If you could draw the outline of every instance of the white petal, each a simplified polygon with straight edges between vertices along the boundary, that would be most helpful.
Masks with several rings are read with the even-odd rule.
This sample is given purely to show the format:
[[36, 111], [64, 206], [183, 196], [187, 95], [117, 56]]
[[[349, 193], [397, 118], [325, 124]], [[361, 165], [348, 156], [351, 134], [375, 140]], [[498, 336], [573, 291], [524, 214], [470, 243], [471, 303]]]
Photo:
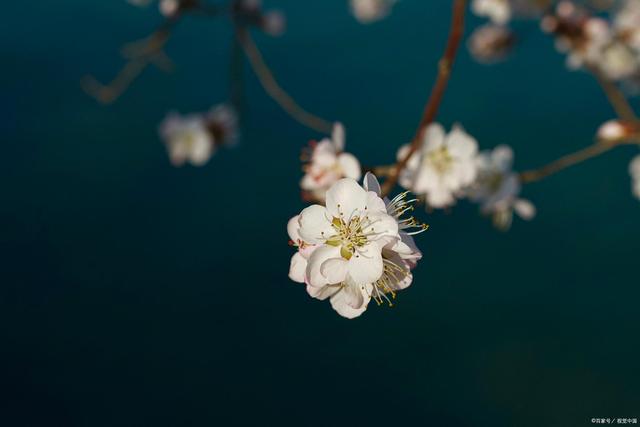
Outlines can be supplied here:
[[344, 150], [345, 140], [345, 133], [344, 126], [340, 122], [336, 122], [333, 127], [332, 134], [332, 140], [337, 152], [340, 152]]
[[366, 225], [363, 230], [365, 234], [374, 233], [373, 240], [384, 237], [391, 237], [393, 238], [398, 237], [398, 223], [395, 218], [387, 214], [385, 208], [384, 213], [375, 212], [371, 213], [366, 216]]
[[379, 197], [376, 193], [372, 191], [367, 191], [366, 211], [369, 213], [387, 213], [385, 201]]
[[289, 278], [294, 281], [300, 283], [305, 283], [305, 274], [307, 267], [307, 260], [299, 253], [297, 253], [292, 256], [290, 264]]
[[348, 304], [348, 295], [342, 290], [335, 294], [331, 297], [330, 302], [332, 307], [337, 313], [346, 318], [352, 319], [361, 315], [366, 309], [370, 300], [370, 295], [363, 295], [363, 304], [357, 309], [355, 309]]
[[464, 131], [462, 126], [455, 124], [446, 139], [447, 148], [450, 154], [455, 157], [470, 158], [476, 155], [478, 148], [478, 143], [474, 138]]
[[536, 214], [536, 209], [534, 205], [530, 201], [523, 199], [517, 199], [514, 204], [514, 209], [518, 214], [522, 218], [526, 220], [531, 220]]
[[341, 289], [341, 285], [328, 285], [321, 287], [315, 287], [307, 285], [306, 289], [308, 294], [312, 297], [321, 300], [323, 300], [332, 296]]
[[300, 226], [299, 221], [299, 215], [296, 215], [288, 221], [287, 228], [288, 234], [290, 239], [295, 243], [297, 243], [301, 238], [299, 234], [299, 230]]
[[512, 166], [513, 160], [513, 151], [510, 146], [504, 145], [499, 145], [494, 148], [491, 155], [492, 160], [495, 166], [499, 168], [501, 171], [505, 172], [510, 170]]
[[330, 258], [322, 263], [320, 271], [329, 283], [334, 284], [343, 282], [345, 279], [347, 274], [348, 262], [345, 258]]
[[423, 150], [428, 151], [438, 148], [444, 144], [445, 138], [445, 131], [442, 125], [438, 123], [431, 123], [426, 129], [424, 135], [424, 141]]
[[310, 243], [322, 243], [328, 238], [335, 234], [335, 231], [331, 224], [331, 216], [323, 206], [317, 205], [313, 205], [304, 209], [299, 216], [299, 220], [300, 226], [299, 233], [303, 240]]
[[366, 285], [374, 282], [381, 277], [383, 270], [383, 265], [381, 253], [381, 249], [374, 241], [360, 248], [351, 258], [348, 263], [348, 268], [347, 281], [357, 285]]
[[455, 203], [455, 199], [452, 193], [447, 188], [443, 187], [437, 187], [432, 189], [426, 194], [427, 204], [434, 208], [442, 208], [446, 207]]
[[331, 246], [321, 246], [313, 252], [309, 258], [305, 275], [306, 283], [314, 287], [320, 287], [331, 284], [322, 273], [321, 270], [322, 264], [326, 261], [332, 258], [340, 258], [340, 248]]
[[354, 180], [349, 178], [343, 178], [332, 185], [326, 194], [326, 204], [327, 210], [332, 217], [349, 219], [355, 214], [362, 212], [366, 206], [367, 194], [365, 190]]
[[370, 172], [367, 172], [363, 180], [363, 186], [366, 191], [371, 191], [375, 193], [379, 196], [381, 193], [381, 188], [379, 182], [374, 174]]
[[359, 180], [361, 177], [361, 169], [360, 164], [355, 156], [351, 154], [347, 153], [341, 153], [337, 159], [339, 165], [345, 177], [354, 179], [355, 180]]

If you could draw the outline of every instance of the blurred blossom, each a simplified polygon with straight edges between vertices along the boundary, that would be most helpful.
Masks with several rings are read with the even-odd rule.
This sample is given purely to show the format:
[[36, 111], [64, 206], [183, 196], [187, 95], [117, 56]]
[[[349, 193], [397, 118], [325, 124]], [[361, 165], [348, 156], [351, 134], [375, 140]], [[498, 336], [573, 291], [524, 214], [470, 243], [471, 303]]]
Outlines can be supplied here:
[[402, 215], [409, 210], [411, 201], [406, 201], [406, 192], [390, 201], [380, 198], [380, 187], [374, 175], [366, 174], [364, 188], [353, 179], [345, 178], [338, 181], [327, 191], [326, 206], [312, 205], [288, 222], [288, 231], [291, 242], [299, 251], [292, 257], [289, 276], [293, 280], [307, 285], [306, 289], [310, 296], [322, 300], [330, 298], [331, 307], [343, 317], [352, 318], [360, 316], [366, 309], [372, 298], [379, 304], [391, 301], [397, 291], [408, 287], [412, 281], [411, 270], [422, 256], [411, 236], [427, 228], [411, 218], [403, 220]]
[[624, 124], [619, 120], [610, 120], [602, 124], [599, 128], [597, 132], [597, 138], [602, 141], [612, 142], [620, 140], [628, 136], [629, 132], [629, 127]]
[[160, 126], [160, 134], [167, 147], [168, 152], [171, 163], [175, 166], [181, 166], [188, 162], [195, 166], [201, 166], [207, 163], [214, 152], [214, 140], [206, 126], [206, 122], [203, 116], [199, 114], [194, 114], [182, 116], [177, 113], [173, 112], [168, 114]]
[[286, 19], [283, 13], [279, 11], [262, 11], [262, 0], [241, 0], [233, 3], [233, 13], [240, 22], [260, 29], [270, 36], [279, 36], [284, 33], [286, 26]]
[[180, 0], [160, 0], [159, 9], [162, 15], [166, 17], [171, 17], [178, 12], [180, 5]]
[[640, 52], [640, 1], [636, 0], [628, 0], [623, 2], [621, 7], [614, 16], [613, 24], [616, 31], [622, 40], [623, 40], [632, 48], [637, 52]]
[[629, 168], [629, 172], [632, 178], [632, 192], [636, 198], [640, 199], [640, 155], [637, 155], [631, 162]]
[[350, 0], [350, 5], [352, 13], [360, 23], [367, 24], [383, 19], [391, 12], [391, 8], [397, 0]]
[[478, 172], [476, 180], [467, 190], [470, 200], [480, 204], [481, 212], [486, 215], [491, 215], [495, 226], [502, 230], [507, 230], [511, 224], [514, 211], [525, 220], [531, 220], [535, 215], [535, 208], [531, 202], [518, 198], [521, 188], [521, 184], [517, 173], [512, 171], [513, 151], [509, 146], [501, 145], [496, 147], [491, 151], [482, 151], [477, 158]]
[[171, 163], [175, 166], [183, 166], [186, 162], [198, 167], [206, 164], [219, 146], [233, 143], [237, 138], [237, 118], [235, 112], [229, 107], [223, 104], [214, 108], [206, 114], [191, 114], [183, 116], [175, 112], [169, 113], [160, 126], [160, 135], [167, 148]]
[[[478, 146], [477, 141], [463, 130], [461, 126], [455, 124], [448, 136], [440, 124], [435, 123], [428, 126], [425, 132], [421, 148], [412, 154], [405, 169], [401, 173], [399, 180], [400, 185], [417, 194], [425, 195], [427, 205], [434, 208], [442, 208], [453, 205], [457, 196], [460, 195], [462, 189], [472, 183], [476, 177], [477, 169], [476, 157]], [[404, 159], [411, 145], [403, 145], [398, 152], [397, 159]]]
[[484, 63], [491, 63], [499, 61], [505, 58], [510, 51], [514, 44], [515, 38], [512, 32], [508, 28], [498, 25], [488, 24], [475, 29], [468, 40], [467, 46], [472, 56], [478, 61]]
[[356, 157], [351, 154], [343, 152], [345, 143], [345, 132], [342, 124], [336, 123], [333, 128], [331, 139], [325, 138], [318, 143], [314, 141], [310, 142], [310, 154], [307, 152], [303, 152], [303, 159], [310, 162], [304, 166], [305, 174], [300, 183], [302, 189], [306, 198], [315, 201], [323, 202], [325, 198], [325, 194], [329, 187], [342, 178], [351, 178], [355, 180], [359, 180], [361, 176], [361, 169], [360, 164]]
[[502, 25], [507, 23], [510, 19], [512, 14], [512, 7], [509, 0], [473, 0], [471, 6], [473, 13], [480, 16], [489, 18], [493, 23]]

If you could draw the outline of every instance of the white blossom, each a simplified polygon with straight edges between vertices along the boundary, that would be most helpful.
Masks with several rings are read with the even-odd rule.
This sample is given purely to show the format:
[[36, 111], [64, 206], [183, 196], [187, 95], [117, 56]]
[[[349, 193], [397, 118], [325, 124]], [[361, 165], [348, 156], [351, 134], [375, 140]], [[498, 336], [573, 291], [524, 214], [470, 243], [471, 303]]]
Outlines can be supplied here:
[[406, 192], [390, 201], [380, 198], [380, 187], [374, 176], [367, 173], [363, 189], [355, 180], [348, 178], [341, 179], [328, 190], [326, 206], [314, 205], [303, 210], [300, 215], [291, 219], [287, 225], [291, 243], [299, 249], [291, 260], [289, 276], [294, 281], [306, 283], [308, 292], [312, 297], [323, 300], [329, 298], [332, 306], [342, 317], [353, 318], [363, 313], [372, 298], [379, 304], [386, 301], [391, 304], [396, 292], [409, 286], [412, 280], [411, 270], [422, 256], [411, 236], [427, 228], [412, 218], [403, 219], [402, 215], [412, 209], [410, 200], [406, 200]]
[[631, 162], [629, 168], [629, 172], [631, 176], [632, 180], [632, 192], [636, 198], [640, 199], [640, 155], [637, 155]]
[[625, 41], [630, 47], [640, 53], [640, 1], [636, 0], [627, 0], [622, 2], [622, 5], [614, 16], [613, 23], [614, 28], [619, 35], [621, 39]]
[[[477, 166], [475, 159], [478, 147], [477, 141], [463, 130], [461, 126], [455, 124], [448, 135], [440, 124], [435, 123], [428, 126], [424, 133], [424, 138], [420, 149], [413, 153], [399, 178], [399, 182], [401, 186], [417, 194], [425, 196], [427, 205], [436, 208], [443, 208], [454, 204], [456, 198], [464, 188], [473, 182], [476, 176]], [[410, 145], [403, 145], [398, 152], [398, 159], [404, 158], [410, 149]]]
[[502, 25], [506, 23], [510, 20], [512, 13], [512, 7], [509, 0], [473, 0], [471, 7], [473, 13], [479, 16], [486, 17], [496, 24]]
[[350, 0], [351, 11], [358, 21], [364, 24], [371, 23], [383, 19], [391, 12], [391, 8], [397, 0]]
[[205, 118], [200, 114], [194, 114], [182, 116], [177, 113], [173, 112], [168, 114], [160, 126], [160, 135], [166, 145], [171, 163], [175, 166], [181, 166], [188, 162], [195, 166], [201, 166], [208, 162], [214, 152], [214, 139], [207, 128]]
[[531, 220], [535, 215], [535, 208], [531, 202], [518, 197], [521, 190], [521, 184], [517, 173], [512, 171], [513, 151], [509, 146], [501, 145], [496, 147], [491, 151], [482, 151], [477, 158], [478, 172], [476, 180], [467, 190], [470, 200], [480, 204], [482, 213], [493, 217], [494, 224], [499, 228], [504, 230], [510, 227], [514, 211], [525, 220]]
[[515, 39], [513, 33], [507, 28], [501, 25], [487, 24], [475, 29], [469, 38], [467, 44], [469, 50], [472, 56], [478, 61], [484, 63], [492, 63], [504, 59], [507, 54], [513, 45]]
[[308, 198], [317, 201], [324, 201], [325, 194], [329, 187], [342, 178], [351, 178], [355, 180], [359, 180], [361, 176], [361, 167], [356, 157], [351, 154], [343, 152], [344, 148], [345, 134], [343, 126], [338, 122], [334, 126], [331, 139], [326, 138], [317, 143], [312, 142], [311, 147], [311, 152], [309, 156], [309, 162], [304, 168], [305, 174], [300, 183], [301, 189], [307, 193]]

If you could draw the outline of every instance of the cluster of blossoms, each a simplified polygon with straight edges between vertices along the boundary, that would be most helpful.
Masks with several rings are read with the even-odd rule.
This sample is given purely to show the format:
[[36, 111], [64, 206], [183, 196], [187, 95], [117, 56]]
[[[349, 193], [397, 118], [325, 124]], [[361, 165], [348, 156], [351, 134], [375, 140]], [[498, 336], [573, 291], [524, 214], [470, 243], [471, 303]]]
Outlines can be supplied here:
[[308, 149], [303, 151], [302, 160], [307, 162], [304, 168], [305, 174], [300, 183], [304, 200], [323, 202], [328, 188], [342, 178], [350, 178], [356, 180], [361, 179], [361, 167], [356, 157], [351, 154], [344, 152], [345, 136], [344, 126], [337, 122], [334, 126], [331, 138], [324, 138], [319, 142], [311, 141]]
[[206, 164], [219, 147], [233, 144], [237, 139], [238, 134], [237, 127], [237, 117], [235, 111], [224, 103], [213, 108], [207, 113], [197, 113], [186, 115], [181, 115], [173, 111], [167, 115], [159, 127], [160, 136], [166, 146], [171, 163], [177, 167], [189, 163], [196, 167]]
[[[502, 230], [510, 227], [513, 210], [524, 219], [530, 220], [535, 214], [535, 209], [531, 203], [518, 197], [521, 189], [518, 174], [512, 171], [513, 151], [506, 145], [497, 146], [493, 151], [478, 152], [478, 142], [463, 130], [461, 126], [455, 125], [448, 135], [440, 124], [434, 123], [425, 130], [420, 150], [413, 153], [400, 176], [399, 182], [401, 186], [424, 197], [426, 206], [432, 208], [446, 208], [455, 204], [457, 199], [466, 198], [473, 202], [480, 204], [482, 213], [493, 217], [494, 224]], [[409, 149], [409, 145], [404, 145], [398, 152], [398, 158], [403, 158]]]
[[636, 81], [640, 75], [640, 3], [636, 0], [629, 0], [623, 1], [620, 7], [613, 12], [610, 20], [590, 14], [588, 10], [568, 0], [564, 0], [558, 3], [553, 13], [546, 16], [542, 19], [541, 24], [543, 31], [554, 34], [556, 47], [559, 51], [567, 54], [567, 65], [571, 70], [586, 67], [598, 68], [609, 80], [632, 82]]
[[391, 12], [391, 8], [397, 0], [350, 0], [350, 7], [353, 14], [360, 23], [367, 24], [383, 19]]
[[362, 187], [352, 178], [343, 178], [334, 183], [326, 193], [326, 206], [316, 204], [308, 207], [290, 220], [287, 226], [291, 244], [299, 249], [291, 260], [289, 276], [294, 281], [305, 284], [309, 296], [322, 300], [329, 298], [332, 307], [343, 317], [352, 318], [360, 316], [366, 309], [372, 298], [379, 304], [386, 302], [391, 305], [397, 291], [407, 288], [411, 284], [413, 277], [411, 271], [422, 256], [411, 236], [426, 230], [426, 226], [417, 222], [413, 217], [403, 218], [404, 214], [411, 211], [414, 200], [407, 200], [408, 192], [402, 193], [391, 200], [381, 197], [379, 182], [371, 173], [366, 173]]

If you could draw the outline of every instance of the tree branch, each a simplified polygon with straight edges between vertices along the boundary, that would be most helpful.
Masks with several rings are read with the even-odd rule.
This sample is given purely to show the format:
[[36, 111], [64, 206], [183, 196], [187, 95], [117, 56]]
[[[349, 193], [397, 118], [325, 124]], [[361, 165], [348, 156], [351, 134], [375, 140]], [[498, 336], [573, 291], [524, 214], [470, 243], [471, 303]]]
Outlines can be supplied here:
[[321, 133], [330, 134], [333, 126], [332, 123], [305, 110], [279, 85], [270, 69], [265, 62], [261, 53], [248, 31], [244, 28], [239, 27], [236, 31], [236, 36], [248, 59], [250, 64], [262, 86], [270, 97], [279, 104], [284, 111], [296, 121], [305, 126]]
[[415, 135], [412, 141], [410, 148], [404, 157], [399, 160], [387, 179], [382, 186], [382, 195], [388, 195], [397, 182], [400, 174], [407, 164], [410, 158], [421, 146], [426, 127], [434, 121], [446, 89], [458, 48], [464, 32], [464, 21], [466, 6], [466, 0], [454, 0], [450, 32], [444, 53], [438, 65], [438, 74], [432, 89], [431, 95], [425, 107]]

